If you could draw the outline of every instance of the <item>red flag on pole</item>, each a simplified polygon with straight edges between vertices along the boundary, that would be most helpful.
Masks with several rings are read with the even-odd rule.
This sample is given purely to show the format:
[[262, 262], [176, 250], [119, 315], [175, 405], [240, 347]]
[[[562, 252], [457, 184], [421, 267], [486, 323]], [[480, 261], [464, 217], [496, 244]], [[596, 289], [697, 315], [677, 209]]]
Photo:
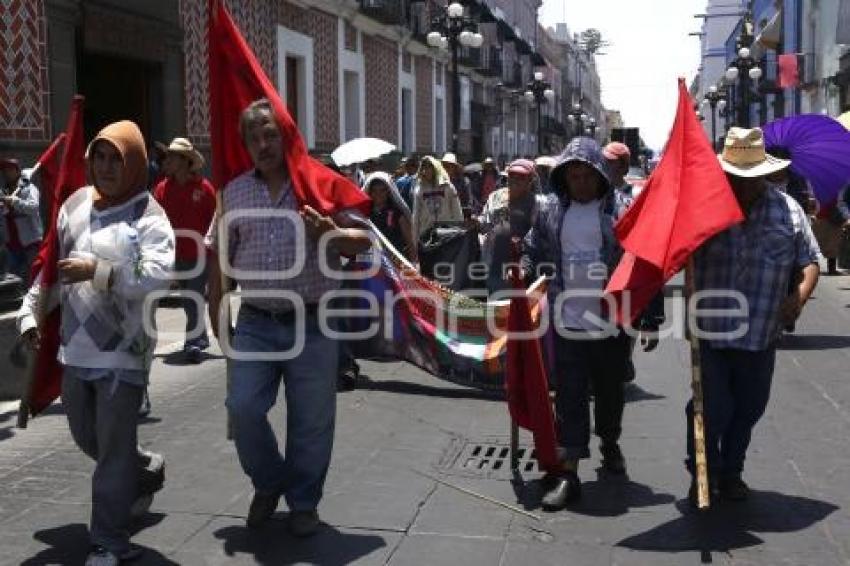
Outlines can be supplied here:
[[794, 88], [798, 86], [800, 82], [799, 71], [799, 59], [797, 54], [793, 53], [789, 54], [783, 54], [778, 56], [779, 79], [779, 88]]
[[[511, 298], [507, 328], [508, 336], [506, 354], [506, 394], [510, 416], [520, 426], [531, 431], [533, 435], [537, 459], [541, 468], [549, 472], [558, 472], [557, 444], [553, 412], [549, 394], [549, 387], [540, 344], [538, 338], [519, 338], [516, 333], [528, 333], [534, 330], [529, 301], [527, 295], [523, 294]], [[523, 285], [516, 270], [512, 270], [511, 280], [515, 290], [524, 290]]]
[[34, 367], [22, 405], [29, 414], [36, 415], [52, 403], [60, 394], [62, 369], [57, 360], [59, 341], [60, 310], [49, 297], [57, 292], [58, 276], [57, 266], [59, 250], [56, 223], [58, 212], [65, 200], [75, 191], [86, 184], [85, 151], [83, 121], [84, 97], [77, 95], [73, 100], [65, 134], [65, 148], [58, 174], [49, 214], [50, 225], [31, 270], [32, 280], [40, 286], [39, 305], [36, 316], [41, 337], [40, 346], [33, 363]]
[[300, 205], [309, 205], [326, 216], [346, 208], [356, 208], [368, 216], [370, 209], [370, 201], [367, 195], [349, 180], [331, 170], [310, 156], [299, 130], [273, 84], [268, 78], [222, 2], [218, 0], [210, 0], [208, 45], [209, 55], [209, 78], [213, 183], [221, 190], [232, 179], [252, 168], [252, 162], [242, 143], [239, 128], [239, 117], [244, 108], [257, 99], [267, 98], [271, 103], [283, 137], [284, 154], [294, 193]]
[[55, 139], [37, 160], [39, 180], [38, 186], [43, 199], [47, 199], [49, 211], [54, 196], [58, 172], [61, 165], [61, 151], [67, 135], [63, 132], [56, 137]]
[[680, 79], [677, 115], [661, 161], [633, 205], [617, 224], [616, 231], [626, 253], [609, 281], [606, 291], [614, 296], [618, 304], [617, 321], [621, 324], [631, 323], [672, 276], [682, 269], [690, 256], [702, 243], [716, 234], [743, 220], [743, 215], [726, 177], [693, 109], [693, 104], [684, 82]]

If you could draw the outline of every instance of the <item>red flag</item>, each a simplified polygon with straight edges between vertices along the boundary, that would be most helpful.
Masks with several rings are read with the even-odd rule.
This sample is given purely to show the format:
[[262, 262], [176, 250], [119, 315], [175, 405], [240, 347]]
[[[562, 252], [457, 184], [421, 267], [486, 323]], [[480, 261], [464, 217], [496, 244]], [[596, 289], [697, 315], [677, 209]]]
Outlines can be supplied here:
[[693, 104], [684, 82], [680, 79], [677, 115], [661, 161], [633, 205], [617, 224], [616, 231], [626, 253], [609, 281], [606, 291], [618, 300], [617, 322], [621, 324], [631, 323], [671, 277], [683, 268], [691, 254], [704, 242], [716, 234], [743, 220], [743, 215], [726, 177], [693, 109]]
[[54, 308], [47, 312], [50, 295], [57, 292], [55, 288], [58, 282], [58, 271], [57, 266], [59, 250], [56, 220], [60, 208], [67, 198], [75, 191], [86, 184], [86, 176], [83, 121], [84, 97], [77, 95], [73, 100], [65, 135], [65, 147], [51, 204], [49, 228], [31, 270], [33, 282], [40, 274], [40, 309], [36, 312], [41, 336], [40, 347], [37, 353], [26, 405], [34, 416], [50, 405], [60, 395], [62, 367], [57, 360], [59, 344], [60, 308]]
[[275, 87], [265, 74], [255, 56], [240, 33], [221, 0], [209, 0], [209, 30], [208, 39], [211, 118], [210, 130], [213, 155], [213, 182], [220, 190], [234, 178], [252, 168], [253, 164], [241, 141], [239, 129], [239, 117], [244, 108], [257, 99], [266, 98], [271, 102], [282, 135], [286, 164], [292, 180], [293, 191], [300, 205], [309, 205], [326, 216], [345, 208], [356, 208], [368, 216], [371, 207], [369, 197], [349, 180], [331, 170], [311, 157], [296, 124], [287, 110]]
[[[559, 466], [554, 419], [549, 394], [548, 381], [539, 340], [535, 338], [521, 339], [514, 337], [515, 333], [527, 333], [534, 329], [528, 297], [524, 294], [511, 298], [507, 329], [508, 335], [506, 358], [506, 394], [509, 411], [513, 420], [520, 426], [531, 431], [534, 439], [537, 460], [541, 468], [549, 472], [558, 472]], [[524, 289], [517, 270], [512, 270], [511, 278], [514, 290]]]
[[46, 150], [37, 160], [39, 180], [38, 186], [43, 199], [47, 199], [48, 207], [52, 206], [52, 200], [54, 196], [58, 172], [61, 165], [61, 152], [67, 134], [63, 133], [59, 134]]
[[792, 53], [790, 54], [783, 54], [778, 56], [779, 80], [779, 88], [793, 88], [799, 86], [799, 60], [797, 54]]

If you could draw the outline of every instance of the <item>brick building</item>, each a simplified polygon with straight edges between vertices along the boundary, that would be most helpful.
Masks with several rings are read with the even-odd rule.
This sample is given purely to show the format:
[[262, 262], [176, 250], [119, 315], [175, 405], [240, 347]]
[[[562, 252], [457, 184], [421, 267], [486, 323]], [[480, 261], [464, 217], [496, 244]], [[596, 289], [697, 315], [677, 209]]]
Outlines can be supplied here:
[[[89, 138], [107, 122], [127, 117], [138, 122], [148, 140], [167, 140], [176, 135], [187, 135], [208, 151], [209, 129], [205, 35], [207, 0], [0, 0], [0, 73], [0, 155], [15, 154], [29, 164], [64, 126], [73, 93], [86, 95], [86, 133]], [[426, 46], [430, 18], [445, 8], [446, 0], [225, 0], [238, 25], [291, 109], [312, 152], [328, 153], [345, 140], [362, 136], [380, 137], [396, 144], [403, 153], [442, 153], [452, 145], [452, 114], [449, 54]], [[460, 59], [460, 116], [459, 153], [468, 160], [490, 154], [504, 159], [536, 153], [536, 110], [519, 95], [537, 68], [546, 65], [537, 48], [539, 0], [465, 0], [467, 14], [477, 21], [485, 42], [481, 49], [463, 48]]]

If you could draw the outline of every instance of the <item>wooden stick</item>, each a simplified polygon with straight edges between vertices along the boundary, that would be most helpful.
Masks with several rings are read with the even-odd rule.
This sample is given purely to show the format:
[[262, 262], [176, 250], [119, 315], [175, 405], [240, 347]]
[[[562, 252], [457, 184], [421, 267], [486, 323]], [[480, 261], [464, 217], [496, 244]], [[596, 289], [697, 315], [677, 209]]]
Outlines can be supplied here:
[[[698, 503], [698, 508], [702, 510], [707, 509], [710, 505], [710, 499], [705, 439], [703, 395], [699, 341], [691, 330], [697, 326], [690, 323], [693, 313], [689, 308], [688, 313], [689, 329], [688, 333], [691, 353], [692, 385], [693, 417], [694, 421], [694, 442]], [[686, 292], [688, 303], [695, 292], [694, 269], [694, 259], [690, 257], [686, 269]]]
[[35, 380], [35, 370], [38, 358], [36, 350], [35, 353], [28, 355], [27, 374], [24, 391], [19, 403], [16, 427], [20, 429], [26, 429], [31, 412], [30, 401], [34, 392]]
[[534, 519], [540, 521], [541, 517], [518, 507], [467, 489], [415, 469], [411, 468], [411, 471], [426, 478], [456, 490], [460, 492], [493, 504], [504, 508], [516, 513], [524, 515]]
[[518, 447], [519, 441], [519, 432], [517, 422], [510, 416], [510, 464], [512, 472], [518, 471], [519, 467]]
[[[220, 288], [222, 295], [227, 295], [229, 288], [229, 281], [224, 271], [224, 266], [228, 259], [228, 251], [224, 245], [226, 238], [226, 228], [223, 224], [224, 208], [222, 192], [220, 189], [216, 194], [216, 227], [218, 238], [218, 259], [220, 282]], [[230, 303], [229, 298], [225, 302], [220, 304], [219, 310], [224, 309], [225, 315], [221, 322], [225, 323], [223, 328], [219, 324], [219, 337], [224, 332], [230, 333], [231, 319]], [[226, 365], [226, 398], [229, 398], [231, 388], [232, 374], [231, 359], [225, 355]], [[234, 439], [234, 424], [229, 409], [227, 409], [227, 421], [226, 437], [229, 441]], [[219, 317], [219, 312], [213, 314]]]

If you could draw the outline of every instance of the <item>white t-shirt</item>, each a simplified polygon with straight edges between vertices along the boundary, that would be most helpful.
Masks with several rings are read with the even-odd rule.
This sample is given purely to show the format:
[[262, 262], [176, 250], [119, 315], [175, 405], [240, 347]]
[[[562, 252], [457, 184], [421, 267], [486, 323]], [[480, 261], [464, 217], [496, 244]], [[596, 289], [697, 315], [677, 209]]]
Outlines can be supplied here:
[[607, 271], [600, 254], [603, 242], [600, 221], [600, 213], [601, 201], [597, 199], [587, 203], [572, 202], [565, 215], [561, 230], [562, 266], [564, 291], [585, 291], [586, 295], [571, 297], [563, 301], [561, 311], [561, 326], [573, 330], [595, 331], [601, 328], [586, 318], [584, 314], [601, 316], [601, 293], [604, 288]]

